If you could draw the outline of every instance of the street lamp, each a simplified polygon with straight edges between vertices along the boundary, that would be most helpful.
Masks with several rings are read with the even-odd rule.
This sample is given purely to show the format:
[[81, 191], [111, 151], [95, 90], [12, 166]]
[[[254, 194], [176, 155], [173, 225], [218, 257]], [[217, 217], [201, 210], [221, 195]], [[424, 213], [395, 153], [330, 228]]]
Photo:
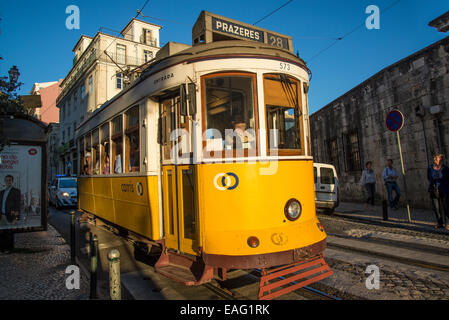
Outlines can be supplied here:
[[17, 66], [12, 66], [14, 67], [11, 67], [8, 73], [9, 73], [9, 79], [11, 84], [13, 84], [17, 83], [18, 79], [20, 74], [18, 69]]

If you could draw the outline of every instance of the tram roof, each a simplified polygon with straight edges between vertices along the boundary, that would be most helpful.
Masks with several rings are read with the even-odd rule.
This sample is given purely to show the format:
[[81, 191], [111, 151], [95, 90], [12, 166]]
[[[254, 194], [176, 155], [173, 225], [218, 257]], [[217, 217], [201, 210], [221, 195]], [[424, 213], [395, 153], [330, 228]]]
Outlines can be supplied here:
[[[256, 58], [273, 57], [284, 59], [287, 61], [294, 62], [306, 70], [310, 75], [310, 71], [303, 59], [288, 51], [263, 43], [245, 40], [225, 40], [220, 41], [196, 45], [168, 56], [157, 59], [147, 67], [137, 79], [111, 99], [107, 101], [91, 115], [91, 116], [78, 126], [77, 130], [83, 129], [79, 133], [84, 134], [91, 130], [100, 122], [106, 121], [108, 119], [99, 119], [93, 123], [92, 120], [97, 115], [101, 113], [122, 96], [149, 77], [160, 71], [172, 66], [187, 62], [193, 62], [200, 58], [213, 58], [252, 57]], [[90, 121], [93, 124], [85, 127]]]

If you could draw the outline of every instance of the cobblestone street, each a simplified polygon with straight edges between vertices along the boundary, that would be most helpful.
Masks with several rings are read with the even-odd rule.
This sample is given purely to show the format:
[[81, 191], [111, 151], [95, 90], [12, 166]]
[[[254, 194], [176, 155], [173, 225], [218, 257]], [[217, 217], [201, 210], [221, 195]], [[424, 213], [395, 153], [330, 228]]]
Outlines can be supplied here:
[[65, 285], [66, 279], [69, 275], [65, 274], [66, 267], [71, 264], [70, 259], [70, 247], [55, 229], [49, 224], [47, 232], [36, 232], [20, 234], [15, 234], [15, 249], [9, 253], [0, 253], [0, 300], [86, 300], [89, 296], [89, 287], [87, 278], [81, 270], [80, 290], [68, 290]]
[[[319, 218], [325, 227], [328, 234], [328, 247], [325, 252], [326, 260], [336, 275], [331, 278], [323, 280], [320, 284], [336, 289], [343, 293], [349, 293], [354, 296], [364, 299], [397, 300], [446, 300], [449, 296], [449, 274], [446, 268], [432, 267], [432, 261], [424, 261], [418, 264], [410, 263], [405, 260], [379, 256], [374, 251], [358, 252], [356, 247], [344, 249], [332, 245], [336, 239], [350, 239], [357, 240], [361, 248], [367, 245], [387, 245], [389, 249], [385, 254], [394, 256], [397, 248], [403, 251], [412, 250], [414, 260], [422, 259], [422, 254], [432, 254], [443, 257], [449, 255], [449, 240], [447, 232], [428, 232], [418, 231], [406, 222], [401, 225], [392, 226], [388, 224], [380, 225], [367, 220], [363, 223], [359, 220], [353, 221], [339, 217], [331, 217], [320, 214]], [[370, 264], [379, 267], [380, 273], [380, 290], [367, 290], [365, 283], [367, 278], [366, 269]]]

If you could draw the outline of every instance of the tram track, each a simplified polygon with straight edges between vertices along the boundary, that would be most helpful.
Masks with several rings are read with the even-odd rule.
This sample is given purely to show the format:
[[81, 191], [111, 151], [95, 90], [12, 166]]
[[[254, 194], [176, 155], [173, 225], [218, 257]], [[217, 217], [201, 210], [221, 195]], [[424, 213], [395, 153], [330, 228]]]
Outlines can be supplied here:
[[[354, 252], [374, 257], [381, 258], [397, 262], [408, 265], [411, 265], [428, 269], [440, 271], [449, 272], [449, 267], [438, 263], [429, 261], [425, 262], [421, 260], [390, 254], [388, 252], [384, 252], [374, 251], [367, 249], [350, 245], [346, 245], [328, 242], [326, 247], [333, 249], [354, 253]], [[385, 245], [384, 241], [376, 241], [376, 239], [362, 239], [350, 237], [344, 235], [328, 233], [328, 235], [344, 239], [350, 239], [354, 241], [359, 241], [365, 243]], [[419, 250], [419, 247], [414, 249]], [[390, 241], [390, 247], [392, 244]]]
[[[238, 290], [230, 290], [221, 286], [214, 279], [214, 281], [201, 285], [206, 288], [218, 297], [224, 300], [252, 300], [246, 296], [241, 294]], [[305, 298], [308, 300], [343, 300], [333, 295], [317, 289], [310, 286], [305, 286], [291, 292]], [[119, 236], [113, 229], [105, 225], [98, 226], [92, 221], [88, 220], [87, 223], [95, 227], [99, 227], [103, 230], [116, 236]], [[260, 279], [260, 270], [255, 269], [250, 271], [244, 270], [246, 274], [258, 282]], [[140, 248], [136, 247], [137, 241], [134, 240], [128, 237], [120, 237], [123, 239], [135, 248], [138, 249]], [[292, 284], [296, 284], [296, 282], [292, 281]], [[280, 279], [284, 279], [283, 277], [279, 277]]]

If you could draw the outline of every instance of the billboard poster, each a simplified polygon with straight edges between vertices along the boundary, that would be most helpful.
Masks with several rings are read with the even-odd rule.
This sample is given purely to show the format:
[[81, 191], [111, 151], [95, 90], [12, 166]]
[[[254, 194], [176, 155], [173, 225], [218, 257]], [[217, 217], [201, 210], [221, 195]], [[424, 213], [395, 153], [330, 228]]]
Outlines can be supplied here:
[[7, 229], [12, 230], [21, 229], [38, 228], [42, 226], [42, 197], [41, 193], [42, 189], [42, 146], [11, 145], [4, 147], [0, 154], [0, 232]]

